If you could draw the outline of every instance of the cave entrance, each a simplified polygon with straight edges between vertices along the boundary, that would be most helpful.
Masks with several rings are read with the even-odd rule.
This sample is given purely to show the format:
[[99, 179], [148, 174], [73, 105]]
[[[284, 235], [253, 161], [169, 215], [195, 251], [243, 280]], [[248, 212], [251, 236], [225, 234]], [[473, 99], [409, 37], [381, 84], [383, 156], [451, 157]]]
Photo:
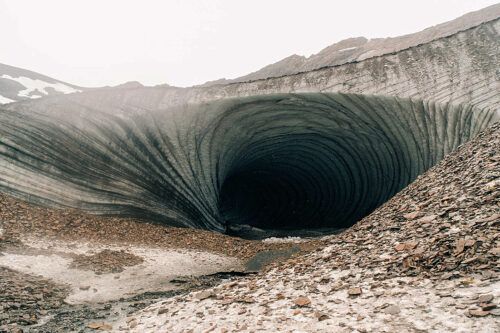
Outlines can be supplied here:
[[310, 132], [301, 134], [293, 133], [276, 137], [270, 136], [251, 153], [247, 151], [236, 160], [230, 174], [225, 178], [220, 191], [219, 202], [219, 211], [226, 225], [227, 233], [247, 238], [255, 238], [293, 236], [315, 236], [338, 232], [352, 225], [372, 210], [379, 203], [372, 200], [365, 200], [364, 196], [369, 190], [367, 186], [379, 184], [369, 182], [377, 178], [376, 169], [372, 174], [364, 167], [371, 165], [360, 159], [354, 159], [351, 155], [369, 156], [362, 151], [367, 148], [366, 142], [357, 140], [345, 142], [345, 135], [341, 141], [337, 141], [337, 135], [326, 136]]

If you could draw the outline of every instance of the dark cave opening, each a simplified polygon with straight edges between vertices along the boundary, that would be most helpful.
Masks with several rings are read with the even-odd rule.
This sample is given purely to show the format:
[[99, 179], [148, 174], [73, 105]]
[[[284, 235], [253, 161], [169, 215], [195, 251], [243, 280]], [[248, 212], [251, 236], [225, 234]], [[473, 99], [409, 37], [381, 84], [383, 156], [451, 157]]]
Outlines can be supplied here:
[[[270, 136], [250, 153], [244, 152], [224, 181], [219, 194], [220, 212], [225, 222], [231, 228], [237, 225], [245, 225], [282, 235], [302, 234], [313, 231], [331, 232], [351, 226], [391, 196], [393, 189], [392, 182], [407, 176], [404, 171], [392, 170], [391, 153], [387, 152], [385, 158], [376, 158], [367, 150], [373, 147], [374, 138], [359, 136], [348, 136], [331, 130], [331, 135], [326, 136], [316, 132], [296, 134], [296, 129], [290, 134], [277, 137]], [[389, 168], [393, 174], [393, 181], [386, 181], [384, 187], [380, 182], [385, 176], [378, 174]]]
[[[218, 218], [230, 234], [253, 236], [252, 229], [267, 231], [262, 237], [273, 235], [300, 235], [332, 233], [350, 227], [384, 203], [457, 146], [458, 142], [465, 140], [464, 133], [470, 135], [468, 128], [477, 123], [471, 113], [457, 112], [447, 105], [413, 104], [409, 101], [373, 99], [374, 104], [362, 105], [359, 100], [343, 104], [343, 100], [304, 99], [274, 100], [270, 98], [240, 105], [224, 113], [216, 120], [209, 147], [225, 147], [215, 155], [224, 172], [218, 173]], [[454, 123], [463, 123], [465, 130], [455, 127]]]

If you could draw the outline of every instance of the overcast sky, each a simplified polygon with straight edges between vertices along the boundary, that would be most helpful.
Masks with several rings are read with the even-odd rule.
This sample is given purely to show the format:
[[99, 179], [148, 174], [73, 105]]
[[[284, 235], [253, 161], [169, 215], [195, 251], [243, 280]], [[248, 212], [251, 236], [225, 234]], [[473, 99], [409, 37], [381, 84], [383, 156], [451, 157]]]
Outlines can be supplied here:
[[38, 72], [77, 85], [90, 87], [119, 84], [128, 81], [136, 80], [147, 85], [166, 83], [179, 86], [187, 86], [224, 77], [233, 78], [249, 73], [292, 54], [310, 55], [333, 43], [349, 37], [364, 36], [369, 38], [394, 36], [415, 32], [498, 2], [485, 0], [428, 0], [412, 1], [390, 0], [324, 0], [240, 0], [43, 0], [0, 0], [0, 62]]

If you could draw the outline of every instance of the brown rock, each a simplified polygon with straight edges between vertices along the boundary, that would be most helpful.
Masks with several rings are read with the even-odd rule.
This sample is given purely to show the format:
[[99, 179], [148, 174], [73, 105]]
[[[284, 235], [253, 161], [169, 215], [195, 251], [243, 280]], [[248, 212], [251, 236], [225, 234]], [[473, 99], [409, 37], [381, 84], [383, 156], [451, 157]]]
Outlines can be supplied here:
[[480, 303], [479, 305], [483, 311], [487, 311], [495, 309], [497, 307], [496, 304], [490, 303]]
[[413, 242], [413, 241], [411, 242], [399, 243], [394, 246], [395, 250], [399, 252], [407, 250], [411, 250], [415, 249], [418, 244], [418, 242]]
[[404, 215], [403, 216], [405, 219], [412, 220], [416, 218], [420, 215], [420, 212], [419, 211], [415, 211]]
[[395, 250], [399, 252], [404, 251], [405, 247], [405, 244], [403, 243], [399, 243], [395, 245], [394, 248]]
[[237, 302], [246, 303], [248, 304], [255, 303], [255, 299], [251, 298], [253, 297], [251, 297], [246, 296], [248, 297], [241, 298], [237, 300]]
[[384, 310], [385, 313], [393, 315], [399, 314], [401, 311], [399, 307], [395, 305], [388, 305]]
[[470, 247], [475, 246], [473, 245], [477, 242], [476, 241], [472, 239], [469, 239], [465, 241], [465, 247]]
[[458, 239], [456, 243], [455, 250], [455, 254], [459, 254], [463, 252], [465, 247], [465, 239]]
[[500, 219], [500, 214], [493, 214], [493, 215], [487, 218], [485, 218], [479, 221], [480, 222], [488, 222], [497, 221], [497, 223]]
[[295, 305], [300, 306], [298, 307], [302, 307], [309, 306], [311, 304], [311, 300], [308, 297], [302, 296], [300, 297], [299, 297], [293, 301]]
[[330, 317], [326, 314], [322, 312], [317, 311], [317, 312], [314, 313], [315, 318], [319, 319], [317, 320], [319, 321], [323, 321], [329, 319]]
[[200, 300], [203, 300], [214, 296], [214, 293], [212, 291], [208, 290], [204, 290], [194, 295], [194, 297]]
[[481, 309], [469, 309], [469, 314], [472, 316], [479, 317], [483, 317], [491, 313], [488, 312], [490, 311], [484, 311]]
[[108, 331], [112, 330], [112, 325], [104, 323], [99, 329], [99, 330], [103, 330]]
[[405, 250], [413, 250], [418, 244], [418, 242], [406, 242], [405, 245]]
[[231, 304], [235, 301], [234, 300], [229, 298], [224, 298], [226, 299], [222, 299], [220, 303], [223, 305], [226, 305]]
[[484, 294], [486, 295], [482, 295], [478, 297], [478, 302], [481, 303], [487, 303], [491, 302], [494, 298], [495, 297], [491, 294]]
[[112, 326], [109, 324], [102, 322], [92, 322], [87, 325], [88, 328], [96, 330], [101, 330], [108, 331], [112, 329]]
[[362, 289], [359, 287], [353, 287], [348, 290], [348, 295], [351, 296], [358, 296], [362, 294]]
[[479, 258], [475, 257], [474, 257], [467, 259], [462, 262], [464, 264], [468, 264], [477, 260]]
[[418, 220], [417, 221], [417, 222], [424, 223], [428, 223], [434, 221], [436, 219], [437, 215], [428, 215], [423, 217]]
[[495, 247], [497, 248], [493, 248], [488, 252], [490, 253], [497, 256], [500, 256], [500, 247]]
[[159, 315], [164, 314], [168, 312], [168, 309], [167, 308], [163, 308], [157, 311], [159, 312], [157, 314]]
[[93, 322], [91, 324], [90, 322], [87, 326], [87, 327], [92, 329], [96, 329], [100, 328], [103, 323], [99, 323]]

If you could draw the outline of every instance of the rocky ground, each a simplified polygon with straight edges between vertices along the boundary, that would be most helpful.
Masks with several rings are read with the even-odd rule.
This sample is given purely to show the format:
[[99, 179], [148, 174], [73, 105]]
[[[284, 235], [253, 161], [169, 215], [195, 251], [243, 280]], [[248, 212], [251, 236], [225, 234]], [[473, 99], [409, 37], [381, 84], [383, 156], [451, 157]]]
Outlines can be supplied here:
[[308, 254], [275, 264], [258, 275], [218, 285], [200, 292], [171, 298], [148, 307], [123, 319], [113, 326], [115, 331], [154, 332], [158, 331], [193, 332], [273, 331], [300, 332], [440, 332], [447, 331], [470, 332], [498, 332], [500, 328], [500, 310], [498, 306], [500, 295], [499, 265], [500, 247], [500, 124], [497, 124], [450, 155], [376, 211], [342, 234], [328, 237], [321, 248]]
[[[30, 205], [6, 196], [0, 196], [0, 332], [89, 332], [93, 331], [176, 332], [290, 331], [301, 332], [437, 332], [448, 331], [471, 332], [496, 332], [500, 330], [498, 302], [500, 298], [499, 260], [500, 252], [500, 123], [496, 125], [449, 156], [373, 213], [343, 233], [311, 240], [292, 237], [284, 240], [273, 238], [262, 241], [251, 241], [208, 232], [166, 227], [142, 223], [136, 220], [91, 216], [75, 211], [47, 209]], [[249, 273], [264, 268], [257, 274]]]
[[67, 287], [58, 285], [53, 282], [43, 278], [20, 273], [0, 266], [0, 291], [0, 327], [11, 322], [14, 322], [20, 325], [26, 325], [35, 324], [39, 318], [47, 314], [49, 310], [58, 309], [62, 304], [64, 299], [68, 294]]
[[123, 272], [125, 266], [134, 266], [142, 263], [144, 260], [143, 258], [134, 254], [126, 252], [125, 250], [116, 251], [108, 249], [105, 249], [93, 255], [79, 255], [75, 257], [69, 267], [93, 271], [98, 274], [115, 273]]
[[[52, 238], [68, 241], [85, 241], [101, 243], [145, 245], [149, 247], [172, 248], [179, 248], [206, 251], [246, 260], [253, 257], [258, 253], [270, 250], [278, 251], [290, 248], [289, 242], [263, 242], [232, 237], [208, 231], [169, 227], [146, 223], [132, 219], [89, 215], [75, 210], [60, 210], [34, 206], [7, 196], [0, 193], [0, 219], [4, 225], [4, 238], [9, 240], [16, 239], [23, 235], [29, 235], [33, 237]], [[298, 244], [301, 250], [308, 251], [317, 247], [320, 242], [318, 239]]]
[[251, 273], [276, 260], [307, 252], [320, 244], [319, 240], [305, 241], [299, 238], [281, 239], [272, 238], [262, 241], [245, 240], [205, 231], [166, 227], [144, 223], [138, 220], [87, 215], [73, 210], [60, 210], [37, 207], [4, 195], [0, 195], [0, 332], [60, 332], [77, 331], [81, 332], [110, 329], [114, 321], [162, 299], [215, 285], [222, 281]]

